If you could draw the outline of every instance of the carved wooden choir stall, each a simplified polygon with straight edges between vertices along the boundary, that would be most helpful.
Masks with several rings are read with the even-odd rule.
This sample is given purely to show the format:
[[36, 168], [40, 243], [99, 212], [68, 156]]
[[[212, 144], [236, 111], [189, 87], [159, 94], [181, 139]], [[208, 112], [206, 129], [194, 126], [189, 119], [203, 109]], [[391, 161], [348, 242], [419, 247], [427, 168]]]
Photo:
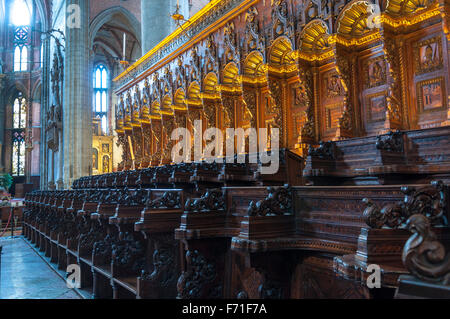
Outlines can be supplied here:
[[[224, 0], [212, 2], [115, 80], [120, 101], [117, 108], [116, 129], [123, 156], [117, 172], [77, 179], [70, 190], [38, 191], [27, 195], [24, 222], [24, 235], [62, 269], [75, 262], [82, 268], [82, 288], [91, 290], [95, 298], [366, 298], [443, 297], [449, 290], [450, 257], [449, 200], [450, 167], [449, 57], [450, 3], [446, 1], [381, 1], [374, 4], [366, 1], [246, 0]], [[200, 136], [200, 147], [212, 142], [202, 138], [208, 128], [216, 128], [225, 134], [226, 129], [254, 128], [260, 144], [256, 151], [248, 144], [244, 151], [245, 163], [227, 161], [233, 154], [223, 153], [219, 142], [215, 149], [215, 162], [187, 155], [187, 163], [173, 163], [172, 151], [178, 140], [170, 139], [175, 128], [187, 128], [190, 133], [184, 142], [190, 150], [191, 141]], [[261, 174], [266, 154], [280, 158], [277, 174]], [[372, 264], [380, 267], [381, 288], [368, 288]], [[279, 149], [271, 133], [279, 129]], [[262, 128], [268, 128], [269, 137], [264, 139]]]

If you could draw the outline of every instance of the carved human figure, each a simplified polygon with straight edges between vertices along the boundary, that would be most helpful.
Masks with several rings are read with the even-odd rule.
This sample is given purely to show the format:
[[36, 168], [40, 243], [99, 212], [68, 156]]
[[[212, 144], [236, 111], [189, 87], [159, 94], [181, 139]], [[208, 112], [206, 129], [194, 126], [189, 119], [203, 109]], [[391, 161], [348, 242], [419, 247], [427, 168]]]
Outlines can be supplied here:
[[103, 164], [102, 162], [103, 169], [103, 173], [109, 173], [109, 157], [105, 155], [104, 157], [103, 155]]
[[383, 80], [383, 72], [382, 67], [379, 60], [373, 64], [372, 71], [370, 77], [370, 81], [372, 86], [376, 85], [377, 83], [381, 83]]
[[334, 74], [330, 76], [327, 81], [327, 86], [328, 96], [331, 97], [335, 97], [341, 95], [342, 95], [342, 88], [340, 83], [339, 76], [336, 74]]
[[431, 45], [429, 44], [428, 44], [425, 49], [424, 55], [423, 58], [423, 67], [427, 69], [430, 68], [434, 67], [436, 64], [436, 59], [433, 53], [433, 49]]

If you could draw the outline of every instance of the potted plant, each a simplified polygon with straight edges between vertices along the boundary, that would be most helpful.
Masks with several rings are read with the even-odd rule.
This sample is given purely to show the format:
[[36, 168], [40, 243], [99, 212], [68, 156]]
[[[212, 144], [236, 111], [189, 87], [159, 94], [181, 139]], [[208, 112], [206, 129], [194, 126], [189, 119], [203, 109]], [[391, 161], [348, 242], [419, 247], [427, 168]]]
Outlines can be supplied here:
[[7, 174], [0, 174], [0, 207], [3, 206], [7, 206], [12, 198], [8, 192], [11, 186], [13, 181], [11, 175]]

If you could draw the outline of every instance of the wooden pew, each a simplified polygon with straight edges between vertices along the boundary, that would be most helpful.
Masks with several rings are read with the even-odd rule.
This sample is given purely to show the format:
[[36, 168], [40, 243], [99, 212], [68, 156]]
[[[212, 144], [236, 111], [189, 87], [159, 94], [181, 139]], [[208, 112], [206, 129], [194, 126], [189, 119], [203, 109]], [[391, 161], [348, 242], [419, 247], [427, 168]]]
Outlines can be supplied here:
[[176, 298], [177, 282], [179, 276], [181, 272], [180, 251], [179, 242], [174, 239], [174, 229], [179, 226], [181, 216], [184, 206], [184, 200], [185, 196], [183, 190], [179, 189], [161, 190], [163, 189], [154, 189], [149, 191], [145, 209], [142, 211], [140, 220], [134, 224], [135, 230], [144, 234], [147, 240], [147, 255], [148, 261], [145, 269], [137, 279], [137, 299], [148, 298], [156, 299], [167, 298]]

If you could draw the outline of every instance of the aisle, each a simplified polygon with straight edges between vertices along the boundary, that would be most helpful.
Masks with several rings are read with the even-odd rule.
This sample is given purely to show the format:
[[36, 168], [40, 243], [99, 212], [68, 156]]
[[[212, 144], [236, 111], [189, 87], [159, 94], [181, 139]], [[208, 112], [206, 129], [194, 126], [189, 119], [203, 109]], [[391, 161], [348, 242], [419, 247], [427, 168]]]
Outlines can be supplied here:
[[1, 260], [0, 299], [81, 299], [73, 290], [67, 288], [65, 281], [54, 272], [31, 248], [21, 237], [13, 239], [0, 238], [0, 243], [3, 247], [3, 252]]

